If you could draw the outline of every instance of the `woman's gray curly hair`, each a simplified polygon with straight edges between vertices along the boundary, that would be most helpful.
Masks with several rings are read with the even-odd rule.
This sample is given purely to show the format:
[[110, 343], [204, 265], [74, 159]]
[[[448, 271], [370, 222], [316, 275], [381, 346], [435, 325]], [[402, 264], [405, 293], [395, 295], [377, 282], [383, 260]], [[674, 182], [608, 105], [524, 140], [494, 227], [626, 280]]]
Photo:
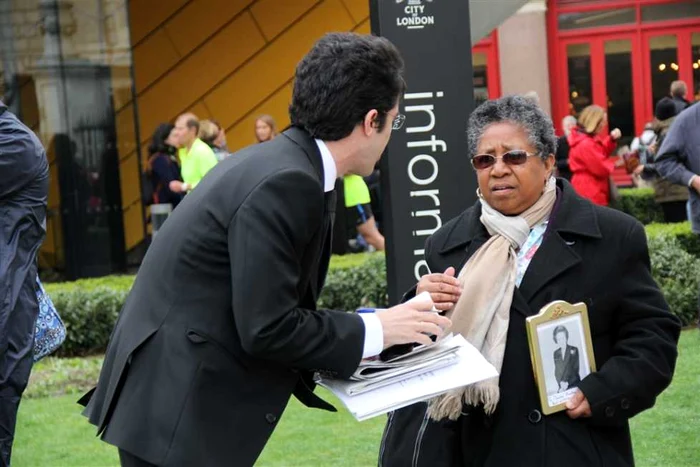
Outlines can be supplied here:
[[541, 158], [545, 159], [556, 151], [557, 141], [552, 120], [539, 106], [531, 100], [521, 96], [514, 95], [487, 101], [482, 104], [473, 111], [469, 119], [467, 134], [470, 157], [475, 156], [479, 141], [488, 126], [497, 123], [512, 123], [520, 127], [527, 133], [529, 142], [535, 147]]

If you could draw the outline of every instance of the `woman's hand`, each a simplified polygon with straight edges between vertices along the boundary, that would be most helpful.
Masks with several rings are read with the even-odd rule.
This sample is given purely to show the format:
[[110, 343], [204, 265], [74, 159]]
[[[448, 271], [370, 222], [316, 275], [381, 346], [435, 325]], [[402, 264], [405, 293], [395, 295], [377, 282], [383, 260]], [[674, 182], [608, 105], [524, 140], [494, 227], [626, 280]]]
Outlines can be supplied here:
[[641, 175], [644, 169], [644, 165], [640, 164], [634, 169], [633, 174], [638, 176]]
[[610, 133], [611, 138], [614, 140], [618, 140], [621, 136], [621, 132], [618, 128], [614, 128]]
[[566, 412], [568, 416], [572, 419], [576, 419], [580, 417], [588, 418], [592, 416], [590, 405], [587, 399], [581, 390], [577, 389], [573, 396], [567, 401], [566, 406], [567, 410]]
[[450, 267], [443, 273], [437, 273], [424, 275], [418, 283], [416, 291], [416, 295], [426, 291], [429, 292], [434, 303], [435, 308], [441, 311], [449, 310], [455, 305], [461, 294], [461, 287], [455, 275], [455, 267]]

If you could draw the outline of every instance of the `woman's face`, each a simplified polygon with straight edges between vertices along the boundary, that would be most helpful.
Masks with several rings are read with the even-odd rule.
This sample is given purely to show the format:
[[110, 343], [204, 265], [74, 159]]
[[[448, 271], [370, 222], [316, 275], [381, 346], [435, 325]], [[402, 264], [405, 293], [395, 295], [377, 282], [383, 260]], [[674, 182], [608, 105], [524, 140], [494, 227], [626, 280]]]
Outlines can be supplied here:
[[178, 132], [177, 130], [174, 126], [165, 140], [165, 143], [171, 146], [176, 148], [179, 146], [178, 139]]
[[[547, 180], [551, 175], [555, 157], [551, 154], [544, 160], [536, 154], [536, 149], [529, 142], [526, 132], [518, 126], [510, 123], [495, 123], [487, 126], [478, 143], [477, 154], [489, 154], [497, 157], [496, 163], [489, 168], [477, 170], [477, 179], [482, 195], [489, 205], [504, 215], [519, 215], [535, 203], [540, 197], [543, 191]], [[505, 153], [514, 150], [523, 150], [532, 155], [521, 165], [508, 165], [501, 158]]]
[[272, 128], [265, 122], [261, 120], [257, 120], [255, 124], [255, 130], [256, 136], [259, 142], [264, 142], [270, 140], [272, 136]]

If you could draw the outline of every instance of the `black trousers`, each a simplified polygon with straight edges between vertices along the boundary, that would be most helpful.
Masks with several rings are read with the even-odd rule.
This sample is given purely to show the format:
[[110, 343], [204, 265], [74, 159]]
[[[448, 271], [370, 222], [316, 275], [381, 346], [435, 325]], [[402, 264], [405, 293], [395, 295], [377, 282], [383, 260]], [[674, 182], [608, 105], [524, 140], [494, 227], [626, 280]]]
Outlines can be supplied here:
[[119, 452], [120, 462], [122, 467], [158, 467], [154, 464], [150, 463], [123, 450], [119, 448]]
[[660, 203], [663, 212], [664, 222], [669, 223], [674, 223], [683, 222], [688, 220], [687, 214], [686, 201], [672, 201], [670, 202], [664, 202]]
[[9, 467], [18, 409], [22, 394], [27, 385], [33, 362], [33, 351], [35, 324], [38, 312], [38, 304], [36, 300], [35, 281], [36, 271], [33, 267], [29, 278], [21, 287], [16, 305], [9, 312], [9, 318], [5, 329], [0, 331], [7, 333], [2, 337], [5, 342], [4, 349], [0, 349], [0, 467]]

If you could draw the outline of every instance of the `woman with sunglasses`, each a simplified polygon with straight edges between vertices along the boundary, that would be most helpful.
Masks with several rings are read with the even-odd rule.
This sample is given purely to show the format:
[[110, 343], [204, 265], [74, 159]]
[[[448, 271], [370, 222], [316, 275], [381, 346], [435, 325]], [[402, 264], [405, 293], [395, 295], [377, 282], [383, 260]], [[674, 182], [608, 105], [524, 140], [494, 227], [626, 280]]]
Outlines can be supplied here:
[[[568, 467], [607, 465], [634, 465], [628, 419], [653, 405], [657, 396], [670, 382], [674, 370], [680, 326], [651, 275], [645, 233], [641, 224], [626, 214], [598, 206], [578, 195], [566, 180], [552, 178], [556, 140], [551, 120], [536, 104], [522, 97], [513, 96], [486, 102], [471, 113], [468, 131], [469, 149], [479, 188], [477, 203], [439, 229], [425, 244], [425, 255], [430, 271], [405, 298], [427, 290], [440, 310], [445, 310], [453, 325], [446, 332], [461, 333], [498, 371], [500, 376], [390, 413], [379, 453], [381, 466], [523, 466], [564, 465]], [[526, 333], [526, 319], [555, 299], [587, 304], [597, 371], [579, 381], [565, 411], [544, 416], [541, 409]]]
[[571, 182], [577, 193], [596, 204], [606, 206], [610, 204], [610, 191], [611, 175], [615, 168], [624, 164], [622, 159], [614, 160], [610, 159], [621, 133], [619, 129], [613, 129], [608, 136], [603, 134], [605, 128], [607, 124], [607, 117], [603, 108], [595, 105], [591, 105], [583, 109], [578, 118], [578, 125], [571, 130], [568, 141], [570, 147], [569, 158], [569, 165], [573, 175]]

